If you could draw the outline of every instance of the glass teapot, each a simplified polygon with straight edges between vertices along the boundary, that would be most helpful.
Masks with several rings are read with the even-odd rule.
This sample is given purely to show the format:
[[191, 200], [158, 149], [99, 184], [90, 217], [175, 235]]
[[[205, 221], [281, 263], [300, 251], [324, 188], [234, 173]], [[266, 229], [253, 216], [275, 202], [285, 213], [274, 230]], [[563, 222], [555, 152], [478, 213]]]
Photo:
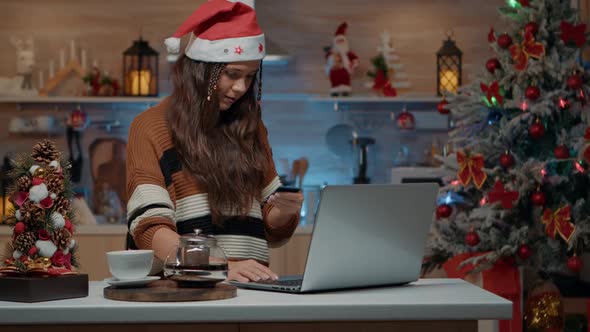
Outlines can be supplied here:
[[170, 279], [179, 281], [196, 283], [209, 284], [224, 281], [227, 277], [228, 264], [226, 256], [222, 248], [217, 243], [217, 239], [211, 235], [204, 235], [200, 229], [195, 229], [193, 233], [182, 235], [179, 239], [178, 245], [172, 248], [167, 257], [163, 268], [164, 276]]

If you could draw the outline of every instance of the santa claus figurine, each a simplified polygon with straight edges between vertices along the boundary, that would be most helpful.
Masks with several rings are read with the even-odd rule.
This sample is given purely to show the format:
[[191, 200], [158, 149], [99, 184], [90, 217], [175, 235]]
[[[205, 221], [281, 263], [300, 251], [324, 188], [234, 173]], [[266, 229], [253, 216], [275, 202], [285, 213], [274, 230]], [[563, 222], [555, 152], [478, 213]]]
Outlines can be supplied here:
[[349, 96], [352, 90], [351, 87], [351, 76], [359, 65], [359, 59], [357, 55], [350, 50], [348, 41], [345, 35], [348, 24], [345, 22], [338, 27], [331, 47], [326, 55], [326, 73], [330, 79], [331, 87], [330, 92], [331, 96]]

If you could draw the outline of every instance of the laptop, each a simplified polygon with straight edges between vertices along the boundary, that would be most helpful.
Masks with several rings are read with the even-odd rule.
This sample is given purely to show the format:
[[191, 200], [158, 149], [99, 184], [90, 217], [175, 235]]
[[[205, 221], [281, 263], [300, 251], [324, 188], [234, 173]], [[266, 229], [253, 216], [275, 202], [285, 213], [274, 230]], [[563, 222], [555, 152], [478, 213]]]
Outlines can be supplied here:
[[245, 283], [234, 281], [228, 282], [241, 288], [294, 293], [316, 292], [340, 289], [406, 284], [417, 280], [419, 276], [428, 234], [433, 217], [439, 188], [437, 183], [413, 183], [409, 184], [395, 184], [327, 185], [322, 190], [303, 276], [283, 276], [277, 280], [253, 281]]

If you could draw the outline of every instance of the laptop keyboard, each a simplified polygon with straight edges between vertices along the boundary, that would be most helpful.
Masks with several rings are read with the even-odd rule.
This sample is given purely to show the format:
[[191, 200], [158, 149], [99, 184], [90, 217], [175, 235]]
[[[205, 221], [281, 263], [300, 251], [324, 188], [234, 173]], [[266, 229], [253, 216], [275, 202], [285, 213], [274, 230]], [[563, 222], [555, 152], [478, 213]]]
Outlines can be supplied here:
[[257, 281], [257, 283], [268, 284], [272, 285], [285, 286], [300, 286], [302, 282], [302, 279], [298, 279], [280, 280], [272, 280], [268, 279], [270, 280], [263, 280]]

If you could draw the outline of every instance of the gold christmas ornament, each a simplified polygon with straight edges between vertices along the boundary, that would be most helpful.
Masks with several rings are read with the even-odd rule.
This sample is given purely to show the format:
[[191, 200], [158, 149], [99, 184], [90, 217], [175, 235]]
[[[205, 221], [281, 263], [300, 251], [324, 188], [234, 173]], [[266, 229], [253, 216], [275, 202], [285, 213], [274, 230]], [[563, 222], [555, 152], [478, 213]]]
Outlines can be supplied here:
[[526, 324], [527, 330], [536, 330], [543, 331], [550, 330], [561, 331], [564, 327], [564, 314], [562, 298], [560, 292], [551, 281], [546, 281], [534, 287], [527, 299], [524, 314], [524, 319]]
[[47, 171], [42, 167], [40, 167], [36, 169], [34, 173], [34, 177], [43, 178], [47, 175]]

